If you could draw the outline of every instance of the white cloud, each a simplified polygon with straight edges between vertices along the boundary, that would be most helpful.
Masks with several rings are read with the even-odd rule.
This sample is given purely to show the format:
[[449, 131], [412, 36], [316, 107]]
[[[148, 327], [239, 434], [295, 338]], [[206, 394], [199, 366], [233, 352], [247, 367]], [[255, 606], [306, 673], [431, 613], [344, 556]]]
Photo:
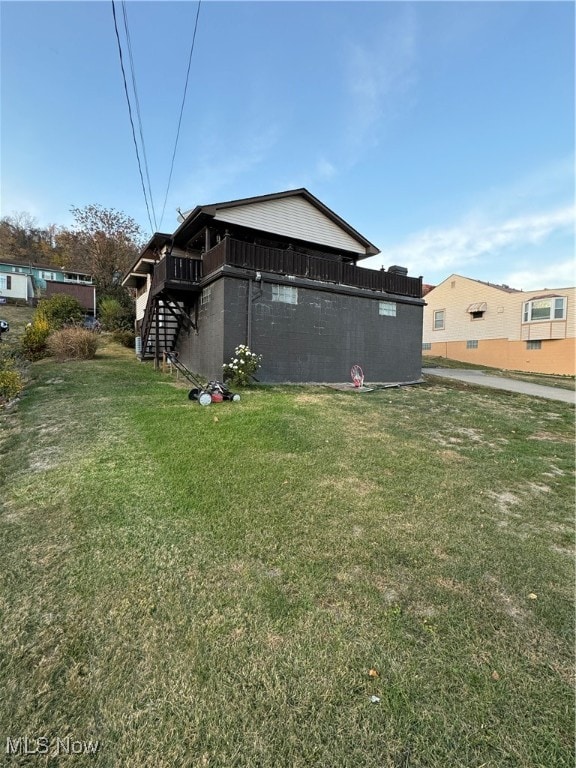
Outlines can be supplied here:
[[316, 168], [316, 174], [319, 178], [324, 179], [330, 179], [334, 177], [337, 173], [337, 169], [334, 164], [329, 161], [325, 158], [321, 158], [317, 161]]
[[403, 8], [401, 15], [396, 18], [391, 18], [385, 28], [379, 32], [377, 39], [365, 39], [349, 44], [347, 55], [346, 89], [349, 97], [348, 112], [348, 142], [354, 149], [359, 150], [367, 143], [376, 141], [382, 122], [396, 116], [403, 106], [404, 100], [416, 81], [416, 38], [413, 12]]
[[[177, 199], [173, 209], [178, 206], [183, 210], [188, 210], [198, 205], [209, 204], [229, 195], [234, 196], [236, 183], [266, 161], [277, 142], [278, 132], [275, 126], [269, 126], [267, 130], [237, 137], [236, 143], [232, 146], [222, 139], [213, 137], [202, 147], [200, 158], [193, 156], [182, 162], [178, 174], [185, 179], [177, 191], [171, 194], [172, 200]], [[170, 207], [167, 205], [166, 220], [170, 217]], [[245, 197], [244, 192], [239, 192], [237, 197]], [[241, 184], [242, 190], [247, 185]]]
[[564, 261], [550, 264], [537, 270], [522, 270], [509, 273], [504, 279], [505, 284], [524, 290], [535, 290], [547, 288], [562, 288], [576, 286], [576, 265], [574, 259]]
[[510, 217], [529, 208], [533, 210], [545, 209], [554, 206], [558, 200], [567, 199], [573, 196], [574, 186], [574, 155], [553, 159], [544, 165], [531, 169], [521, 177], [507, 184], [483, 189], [476, 199], [476, 206], [493, 218]]
[[[567, 233], [574, 228], [574, 210], [571, 205], [550, 211], [519, 216], [499, 222], [484, 222], [477, 216], [471, 216], [460, 225], [452, 228], [427, 229], [411, 236], [404, 242], [384, 250], [378, 259], [390, 265], [396, 263], [408, 266], [411, 274], [425, 274], [433, 272], [459, 271], [483, 257], [497, 257], [504, 251], [509, 249], [540, 244], [556, 233]], [[510, 284], [515, 284], [511, 277]]]

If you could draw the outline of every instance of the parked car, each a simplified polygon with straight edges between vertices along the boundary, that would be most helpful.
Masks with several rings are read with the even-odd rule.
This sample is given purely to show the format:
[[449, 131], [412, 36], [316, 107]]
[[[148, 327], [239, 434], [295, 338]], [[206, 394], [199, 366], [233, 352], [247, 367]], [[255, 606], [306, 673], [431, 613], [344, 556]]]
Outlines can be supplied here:
[[90, 316], [85, 316], [83, 323], [83, 327], [89, 330], [95, 331], [96, 332], [100, 332], [101, 328], [101, 324], [97, 318]]

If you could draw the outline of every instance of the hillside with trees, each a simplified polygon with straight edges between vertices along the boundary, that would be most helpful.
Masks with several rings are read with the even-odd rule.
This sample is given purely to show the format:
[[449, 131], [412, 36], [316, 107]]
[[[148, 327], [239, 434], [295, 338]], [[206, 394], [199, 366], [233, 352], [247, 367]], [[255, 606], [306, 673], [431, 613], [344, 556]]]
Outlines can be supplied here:
[[114, 209], [107, 209], [97, 204], [92, 204], [81, 208], [71, 207], [75, 222], [70, 228], [53, 224], [43, 227], [39, 226], [35, 218], [26, 212], [20, 212], [0, 218], [0, 259], [25, 265], [38, 264], [91, 275], [101, 292], [119, 284], [123, 276], [137, 256], [143, 244], [143, 233], [134, 219], [127, 215]]

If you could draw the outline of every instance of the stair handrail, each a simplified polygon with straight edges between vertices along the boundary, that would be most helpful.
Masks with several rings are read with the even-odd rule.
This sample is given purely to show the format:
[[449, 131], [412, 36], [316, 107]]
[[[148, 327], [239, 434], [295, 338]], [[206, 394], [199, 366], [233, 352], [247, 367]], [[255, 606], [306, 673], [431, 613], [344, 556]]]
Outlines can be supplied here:
[[149, 292], [140, 330], [142, 355], [145, 355], [153, 319], [154, 311], [153, 312], [154, 298], [151, 289]]

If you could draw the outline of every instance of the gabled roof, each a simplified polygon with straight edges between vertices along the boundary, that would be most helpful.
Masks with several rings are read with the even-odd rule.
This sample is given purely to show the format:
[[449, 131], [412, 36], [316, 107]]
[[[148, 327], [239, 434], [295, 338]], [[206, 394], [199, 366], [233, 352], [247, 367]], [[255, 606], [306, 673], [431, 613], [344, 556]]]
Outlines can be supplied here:
[[522, 293], [521, 289], [516, 289], [504, 284], [497, 284], [472, 278], [459, 274], [453, 273], [434, 288], [437, 288], [452, 280], [459, 278], [471, 282], [507, 293]]
[[561, 297], [565, 294], [557, 292], [561, 291], [574, 290], [570, 287], [549, 289], [548, 288], [527, 290], [513, 288], [505, 284], [498, 284], [479, 280], [455, 273], [448, 277], [432, 289], [438, 288], [455, 279], [459, 279], [464, 280], [499, 291], [510, 294], [523, 294], [527, 301], [542, 298]]
[[140, 254], [132, 265], [127, 271], [122, 281], [122, 285], [126, 287], [134, 287], [138, 285], [138, 278], [145, 278], [148, 273], [152, 271], [152, 264], [159, 259], [158, 254], [161, 248], [172, 240], [172, 235], [161, 233], [154, 233]]
[[[380, 253], [378, 248], [305, 188], [300, 188], [276, 193], [198, 206], [184, 214], [185, 219], [174, 233], [174, 240], [176, 244], [182, 241], [187, 241], [192, 234], [211, 220], [234, 223], [242, 223], [253, 228], [286, 235], [289, 228], [295, 239], [311, 239], [319, 244], [324, 244], [319, 234], [316, 238], [303, 230], [299, 232], [297, 226], [293, 225], [283, 232], [277, 228], [282, 226], [282, 214], [291, 209], [277, 205], [278, 213], [272, 213], [271, 203], [286, 203], [297, 201], [313, 208], [318, 214], [316, 224], [322, 224], [324, 220], [342, 232], [342, 250], [358, 252], [362, 258]], [[302, 214], [303, 210], [301, 206], [299, 210], [293, 209], [295, 213]], [[250, 220], [245, 214], [250, 208]], [[330, 234], [326, 227], [323, 232]]]

